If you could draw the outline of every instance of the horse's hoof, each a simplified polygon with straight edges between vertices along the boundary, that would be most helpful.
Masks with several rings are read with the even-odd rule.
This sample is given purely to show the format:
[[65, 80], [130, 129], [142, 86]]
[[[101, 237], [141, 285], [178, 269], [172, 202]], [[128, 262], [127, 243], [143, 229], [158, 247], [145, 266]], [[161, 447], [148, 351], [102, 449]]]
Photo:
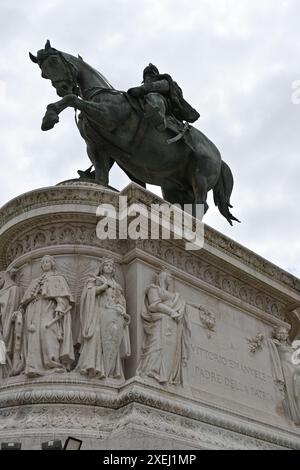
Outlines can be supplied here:
[[51, 110], [49, 111], [47, 111], [43, 119], [41, 128], [44, 132], [53, 128], [55, 124], [59, 122], [59, 118], [57, 113], [55, 111]]

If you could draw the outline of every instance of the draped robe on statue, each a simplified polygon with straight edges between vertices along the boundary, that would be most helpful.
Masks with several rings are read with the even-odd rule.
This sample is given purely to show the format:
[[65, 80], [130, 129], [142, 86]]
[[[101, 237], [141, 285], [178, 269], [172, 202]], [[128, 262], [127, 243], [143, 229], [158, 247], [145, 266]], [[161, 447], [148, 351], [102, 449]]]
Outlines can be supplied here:
[[300, 391], [298, 388], [300, 383], [299, 379], [300, 377], [300, 366], [292, 363], [292, 356], [294, 349], [290, 345], [281, 343], [277, 340], [273, 339], [269, 340], [269, 344], [275, 382], [282, 387], [284, 385], [285, 398], [283, 401], [284, 408], [286, 413], [295, 424], [300, 424], [300, 403], [299, 399]]
[[[121, 286], [112, 278], [107, 279], [104, 275], [88, 280], [82, 294], [80, 310], [82, 331], [82, 343], [80, 356], [77, 369], [81, 373], [93, 377], [103, 378], [108, 377], [122, 379], [124, 378], [122, 360], [130, 355], [130, 344], [128, 322], [129, 324], [129, 317], [126, 313], [126, 303]], [[109, 287], [99, 293], [99, 289], [109, 282]]]
[[16, 329], [15, 325], [16, 321], [13, 314], [18, 309], [21, 298], [21, 289], [15, 284], [13, 283], [0, 290], [0, 338], [4, 343], [5, 347], [2, 345], [2, 354], [6, 355], [5, 363], [0, 368], [0, 378], [4, 376], [13, 375], [21, 369], [23, 358], [21, 348], [21, 340], [16, 333]]
[[[35, 376], [42, 375], [54, 372], [63, 372], [74, 360], [74, 354], [71, 327], [70, 303], [74, 301], [68, 285], [64, 277], [55, 273], [46, 273], [31, 283], [25, 293], [21, 303], [26, 309], [24, 323], [25, 374], [29, 376]], [[53, 323], [53, 321], [57, 316], [57, 311], [63, 314], [62, 318]]]
[[[160, 383], [179, 384], [183, 383], [183, 363], [188, 359], [189, 351], [189, 344], [190, 328], [186, 314], [186, 303], [179, 293], [174, 293], [153, 284], [148, 289], [145, 296], [146, 312], [143, 312], [142, 317], [144, 321], [144, 339], [140, 363], [137, 371], [138, 375], [146, 375], [155, 379]], [[176, 312], [177, 316], [177, 320], [169, 315], [160, 311], [160, 304], [164, 304]]]

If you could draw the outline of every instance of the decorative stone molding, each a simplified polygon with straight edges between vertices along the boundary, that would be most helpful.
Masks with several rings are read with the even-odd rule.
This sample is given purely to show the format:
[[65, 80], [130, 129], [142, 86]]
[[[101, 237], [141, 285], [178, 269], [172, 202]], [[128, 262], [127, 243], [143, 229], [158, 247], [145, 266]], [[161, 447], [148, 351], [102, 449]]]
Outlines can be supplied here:
[[113, 190], [108, 189], [92, 183], [76, 182], [75, 184], [70, 182], [60, 185], [38, 189], [21, 195], [11, 200], [1, 208], [0, 221], [0, 229], [11, 219], [20, 214], [42, 207], [46, 207], [67, 204], [87, 205], [96, 207], [101, 203], [115, 203], [118, 197], [118, 192]]
[[36, 229], [32, 229], [8, 241], [6, 245], [6, 266], [21, 256], [34, 251], [38, 249], [64, 245], [92, 246], [110, 250], [113, 246], [116, 252], [124, 255], [131, 247], [136, 246], [165, 262], [184, 271], [221, 290], [281, 320], [285, 320], [285, 304], [256, 288], [252, 287], [235, 277], [204, 261], [200, 258], [193, 257], [190, 253], [166, 243], [162, 245], [159, 241], [151, 240], [140, 240], [136, 242], [124, 240], [99, 240], [96, 235], [95, 225], [72, 222], [70, 223], [60, 223], [44, 225]]
[[117, 240], [112, 241], [108, 240], [98, 240], [96, 233], [96, 227], [95, 223], [88, 223], [76, 222], [73, 220], [67, 223], [65, 222], [57, 222], [54, 224], [45, 224], [38, 227], [38, 229], [30, 228], [26, 231], [19, 234], [14, 238], [10, 239], [7, 244], [6, 251], [6, 262], [9, 264], [19, 257], [27, 253], [30, 253], [38, 249], [44, 248], [48, 248], [52, 246], [75, 245], [80, 246], [90, 246], [111, 249], [113, 245], [118, 253], [123, 251], [127, 241]]
[[242, 437], [236, 433], [215, 428], [206, 424], [172, 414], [150, 409], [146, 406], [134, 405], [129, 405], [121, 410], [110, 410], [103, 408], [96, 409], [89, 407], [74, 406], [70, 407], [62, 406], [50, 406], [41, 405], [37, 406], [25, 406], [22, 411], [11, 408], [0, 412], [0, 438], [13, 430], [15, 436], [22, 434], [26, 436], [37, 432], [41, 434], [50, 433], [58, 434], [67, 430], [83, 438], [92, 437], [104, 440], [109, 438], [111, 433], [117, 431], [119, 435], [125, 432], [128, 436], [128, 426], [132, 429], [138, 429], [143, 437], [149, 433], [154, 433], [169, 440], [174, 439], [192, 448], [222, 449], [267, 450], [285, 448], [280, 446], [249, 437]]
[[207, 226], [205, 226], [205, 237], [207, 242], [227, 253], [242, 262], [246, 265], [251, 267], [270, 277], [270, 278], [298, 291], [300, 294], [300, 280], [291, 274], [285, 271], [241, 245], [231, 239]]
[[148, 386], [140, 379], [133, 379], [122, 386], [106, 381], [101, 385], [97, 380], [92, 382], [82, 379], [74, 374], [70, 374], [69, 380], [65, 381], [60, 377], [50, 380], [45, 378], [22, 382], [15, 379], [0, 388], [0, 439], [12, 432], [21, 436], [31, 430], [39, 433], [67, 431], [77, 431], [82, 436], [92, 436], [100, 432], [103, 439], [113, 430], [137, 426], [142, 426], [148, 431], [155, 431], [167, 436], [183, 440], [195, 447], [226, 449], [258, 449], [287, 448], [300, 449], [299, 435], [291, 431], [287, 432], [275, 426], [266, 426], [254, 420], [241, 418], [213, 408], [208, 408], [183, 397], [174, 400], [173, 394]]
[[[300, 280], [291, 274], [281, 269], [260, 256], [231, 239], [210, 227], [205, 224], [205, 243], [215, 247], [219, 250], [240, 261], [247, 266], [251, 266], [254, 270], [259, 271], [267, 276], [271, 279], [279, 282], [295, 290], [300, 293]], [[145, 190], [139, 186], [133, 183], [131, 183], [119, 194], [128, 196], [128, 202], [141, 202], [144, 204], [148, 205], [152, 203], [157, 204], [165, 203], [165, 201], [157, 196]]]

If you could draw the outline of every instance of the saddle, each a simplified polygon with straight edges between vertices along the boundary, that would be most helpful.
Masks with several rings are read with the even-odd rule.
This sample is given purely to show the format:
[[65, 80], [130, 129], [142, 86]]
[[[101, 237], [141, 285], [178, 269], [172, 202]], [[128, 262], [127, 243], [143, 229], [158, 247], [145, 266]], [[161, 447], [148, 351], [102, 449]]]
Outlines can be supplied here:
[[[195, 148], [193, 144], [193, 139], [189, 131], [194, 128], [188, 123], [183, 123], [171, 114], [166, 114], [166, 129], [171, 131], [174, 133], [174, 137], [166, 139], [167, 143], [170, 145], [180, 141], [181, 139], [191, 150], [195, 151]], [[135, 140], [140, 141], [142, 139], [148, 125], [148, 123], [145, 117], [145, 103], [143, 98], [135, 98], [124, 91], [124, 95], [132, 108], [136, 111], [140, 118], [140, 124]]]

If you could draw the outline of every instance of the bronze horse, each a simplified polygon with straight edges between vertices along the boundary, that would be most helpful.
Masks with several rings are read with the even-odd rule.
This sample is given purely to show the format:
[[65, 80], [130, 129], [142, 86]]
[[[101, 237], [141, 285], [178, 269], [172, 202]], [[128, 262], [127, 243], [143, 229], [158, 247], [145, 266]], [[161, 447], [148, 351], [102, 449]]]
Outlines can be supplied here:
[[199, 130], [191, 126], [188, 132], [191, 145], [187, 145], [185, 139], [181, 139], [171, 145], [166, 141], [175, 135], [170, 129], [160, 132], [144, 118], [144, 114], [137, 100], [120, 91], [114, 90], [106, 79], [79, 56], [78, 58], [54, 49], [48, 40], [44, 49], [38, 51], [37, 56], [30, 54], [31, 60], [40, 66], [43, 78], [50, 79], [58, 95], [63, 99], [47, 106], [47, 110], [42, 123], [42, 130], [50, 130], [59, 120], [59, 114], [68, 107], [81, 111], [78, 124], [79, 130], [87, 145], [87, 153], [95, 168], [95, 183], [107, 186], [110, 168], [116, 161], [132, 180], [144, 186], [146, 183], [161, 186], [163, 197], [171, 203], [183, 204], [203, 204], [207, 211], [207, 192], [213, 189], [214, 201], [222, 215], [232, 224], [232, 220], [238, 221], [230, 212], [230, 198], [233, 187], [233, 179], [231, 171], [227, 164], [223, 162], [216, 146]]

